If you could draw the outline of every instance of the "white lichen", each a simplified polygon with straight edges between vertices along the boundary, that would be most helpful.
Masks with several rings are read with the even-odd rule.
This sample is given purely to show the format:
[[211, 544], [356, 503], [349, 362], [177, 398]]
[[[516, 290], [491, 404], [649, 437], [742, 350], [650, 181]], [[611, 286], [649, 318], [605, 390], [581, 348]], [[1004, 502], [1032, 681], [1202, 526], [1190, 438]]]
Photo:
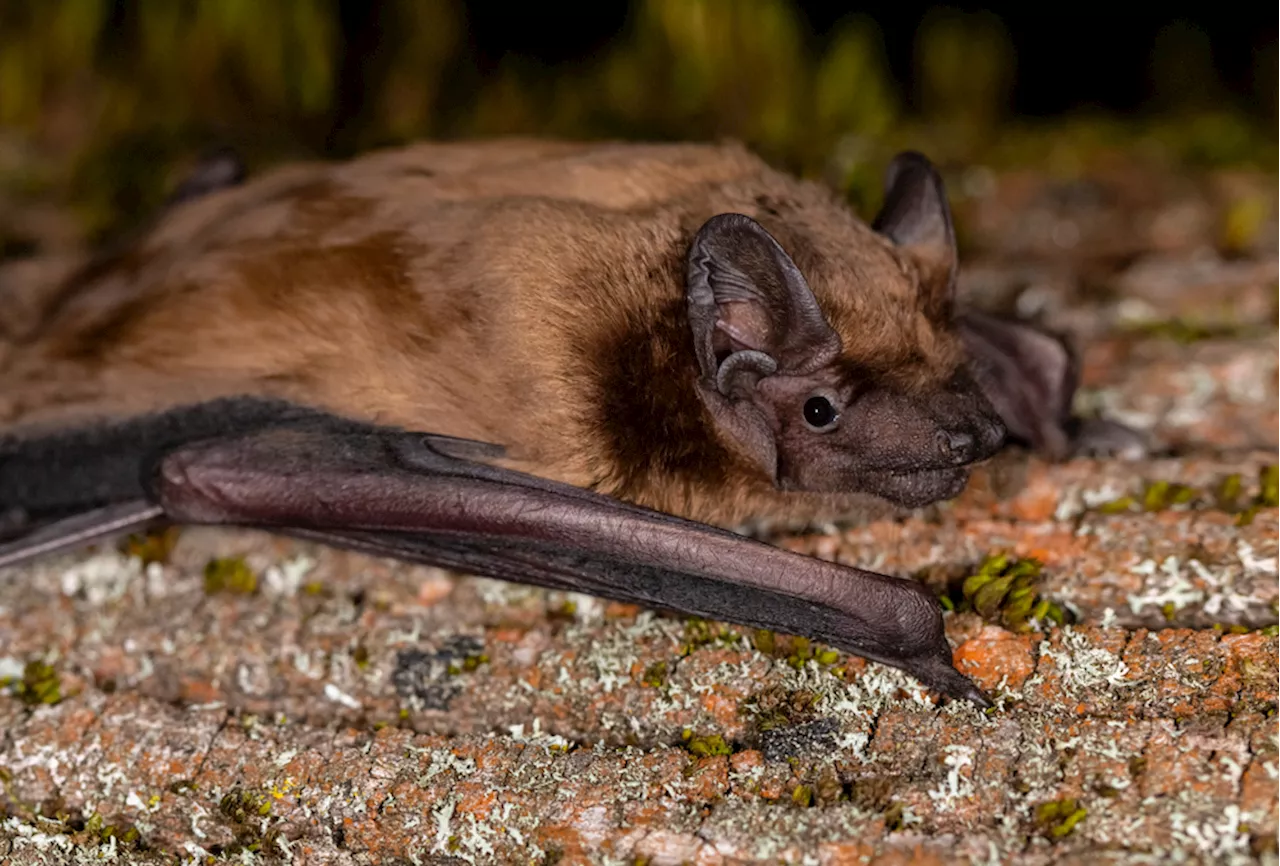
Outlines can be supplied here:
[[976, 750], [969, 746], [953, 744], [943, 747], [944, 757], [943, 762], [948, 768], [948, 774], [938, 788], [929, 790], [927, 794], [938, 806], [939, 811], [950, 811], [959, 800], [973, 796], [974, 788], [970, 779], [960, 772], [966, 767], [973, 767]]
[[1040, 642], [1039, 649], [1041, 656], [1054, 662], [1064, 688], [1077, 696], [1101, 687], [1122, 688], [1137, 684], [1128, 678], [1130, 670], [1121, 658], [1108, 650], [1092, 646], [1087, 637], [1067, 625], [1060, 630], [1061, 648], [1054, 648], [1047, 640]]
[[1230, 866], [1255, 862], [1250, 850], [1249, 824], [1260, 817], [1243, 811], [1235, 804], [1228, 804], [1219, 817], [1199, 821], [1190, 819], [1179, 811], [1171, 815], [1171, 837], [1178, 850], [1174, 853], [1187, 853], [1199, 855], [1210, 862]]
[[79, 560], [64, 569], [61, 573], [60, 586], [63, 595], [84, 600], [96, 607], [115, 601], [125, 596], [134, 584], [139, 583], [144, 573], [144, 568], [141, 560], [118, 552], [112, 549], [106, 549]]
[[574, 742], [558, 735], [550, 734], [543, 731], [540, 718], [535, 717], [527, 733], [524, 724], [508, 725], [509, 737], [518, 742], [533, 744], [548, 750], [566, 751], [575, 746]]
[[289, 597], [297, 594], [305, 577], [312, 571], [316, 564], [315, 560], [303, 554], [298, 555], [269, 566], [263, 571], [262, 587], [265, 594], [277, 597]]
[[1146, 607], [1151, 606], [1161, 609], [1170, 604], [1173, 610], [1179, 610], [1192, 604], [1201, 603], [1205, 600], [1206, 593], [1194, 585], [1185, 575], [1176, 556], [1168, 556], [1158, 564], [1152, 559], [1143, 560], [1130, 567], [1131, 573], [1146, 578], [1164, 575], [1163, 579], [1156, 581], [1156, 585], [1143, 593], [1130, 594], [1127, 600], [1131, 611], [1136, 614]]
[[351, 709], [360, 709], [362, 705], [357, 699], [343, 691], [339, 687], [333, 683], [326, 683], [323, 690], [325, 698], [330, 701], [341, 705]]

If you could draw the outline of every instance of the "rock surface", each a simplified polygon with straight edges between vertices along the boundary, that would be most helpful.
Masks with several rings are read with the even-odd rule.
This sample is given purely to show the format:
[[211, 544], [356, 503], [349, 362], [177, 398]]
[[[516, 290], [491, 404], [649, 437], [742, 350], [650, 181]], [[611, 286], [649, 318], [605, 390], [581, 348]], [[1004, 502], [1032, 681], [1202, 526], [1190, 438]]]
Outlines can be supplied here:
[[[958, 666], [1000, 699], [988, 715], [962, 705], [940, 706], [904, 674], [784, 637], [368, 558], [251, 532], [184, 529], [165, 561], [147, 564], [110, 546], [0, 574], [0, 858], [12, 863], [205, 861], [328, 863], [1230, 863], [1277, 862], [1277, 515], [1272, 474], [1277, 448], [1277, 270], [1273, 177], [1166, 178], [1147, 166], [1064, 182], [1028, 173], [992, 175], [955, 203], [969, 263], [960, 289], [977, 304], [1037, 316], [1084, 344], [1082, 404], [1148, 431], [1158, 455], [1138, 462], [1080, 460], [1053, 466], [1012, 452], [983, 467], [960, 499], [901, 519], [772, 536], [790, 549], [919, 579], [959, 600], [958, 583], [995, 552], [1043, 563], [1036, 592], [1065, 611], [1066, 624], [1037, 620], [1019, 632], [969, 610], [947, 616]], [[1233, 207], [1262, 199], [1267, 216], [1248, 235], [1224, 234]]]

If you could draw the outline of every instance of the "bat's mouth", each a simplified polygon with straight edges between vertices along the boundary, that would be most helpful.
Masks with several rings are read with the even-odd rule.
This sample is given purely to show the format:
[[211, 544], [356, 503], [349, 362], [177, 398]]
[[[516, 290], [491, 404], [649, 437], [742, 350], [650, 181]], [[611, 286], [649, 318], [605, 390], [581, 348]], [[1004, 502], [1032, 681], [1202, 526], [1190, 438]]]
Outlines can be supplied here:
[[866, 475], [864, 483], [866, 490], [902, 507], [916, 508], [957, 496], [967, 484], [969, 472], [966, 466], [910, 471], [884, 471]]

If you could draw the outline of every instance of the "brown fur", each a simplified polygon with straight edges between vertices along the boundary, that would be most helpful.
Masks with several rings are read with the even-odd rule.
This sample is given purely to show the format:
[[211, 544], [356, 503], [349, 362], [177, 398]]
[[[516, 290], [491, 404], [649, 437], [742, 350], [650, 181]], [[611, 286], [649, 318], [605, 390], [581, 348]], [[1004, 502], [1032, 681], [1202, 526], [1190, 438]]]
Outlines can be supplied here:
[[39, 321], [13, 337], [0, 355], [0, 425], [29, 432], [240, 393], [280, 397], [375, 422], [501, 443], [510, 449], [510, 465], [697, 519], [728, 523], [762, 513], [807, 518], [868, 503], [867, 498], [780, 492], [716, 435], [693, 388], [698, 372], [684, 311], [685, 254], [697, 227], [718, 212], [741, 212], [758, 220], [793, 257], [842, 343], [845, 358], [915, 388], [944, 381], [961, 361], [958, 340], [921, 310], [914, 262], [858, 219], [829, 190], [777, 173], [739, 146], [582, 144], [503, 141], [465, 144], [427, 144], [373, 154], [347, 164], [291, 166], [176, 208], [134, 247], [50, 287]]

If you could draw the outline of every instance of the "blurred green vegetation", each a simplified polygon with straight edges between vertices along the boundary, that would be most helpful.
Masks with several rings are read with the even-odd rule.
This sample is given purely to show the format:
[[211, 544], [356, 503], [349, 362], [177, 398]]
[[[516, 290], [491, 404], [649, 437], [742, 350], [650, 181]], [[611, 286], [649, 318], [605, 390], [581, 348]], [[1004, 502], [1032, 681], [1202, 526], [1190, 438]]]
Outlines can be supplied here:
[[363, 90], [354, 95], [343, 90], [344, 42], [333, 0], [0, 0], [0, 195], [51, 196], [73, 206], [89, 238], [138, 220], [161, 200], [179, 172], [208, 144], [231, 143], [253, 166], [304, 156], [334, 156], [420, 138], [514, 134], [662, 139], [740, 138], [776, 163], [845, 188], [860, 207], [874, 205], [882, 166], [890, 152], [908, 146], [925, 150], [942, 163], [1035, 164], [1069, 177], [1112, 148], [1140, 148], [1149, 159], [1199, 166], [1247, 165], [1276, 170], [1274, 120], [1224, 108], [1197, 32], [1174, 28], [1157, 40], [1150, 63], [1158, 92], [1191, 94], [1142, 119], [1099, 116], [1030, 123], [1006, 116], [1018, 57], [999, 17], [939, 9], [924, 18], [917, 32], [912, 102], [887, 71], [881, 32], [873, 20], [853, 15], [818, 38], [788, 0], [634, 0], [627, 27], [592, 59], [568, 69], [510, 55], [486, 75], [466, 66], [466, 18], [455, 0], [390, 0], [383, 4], [378, 51], [361, 58]]

